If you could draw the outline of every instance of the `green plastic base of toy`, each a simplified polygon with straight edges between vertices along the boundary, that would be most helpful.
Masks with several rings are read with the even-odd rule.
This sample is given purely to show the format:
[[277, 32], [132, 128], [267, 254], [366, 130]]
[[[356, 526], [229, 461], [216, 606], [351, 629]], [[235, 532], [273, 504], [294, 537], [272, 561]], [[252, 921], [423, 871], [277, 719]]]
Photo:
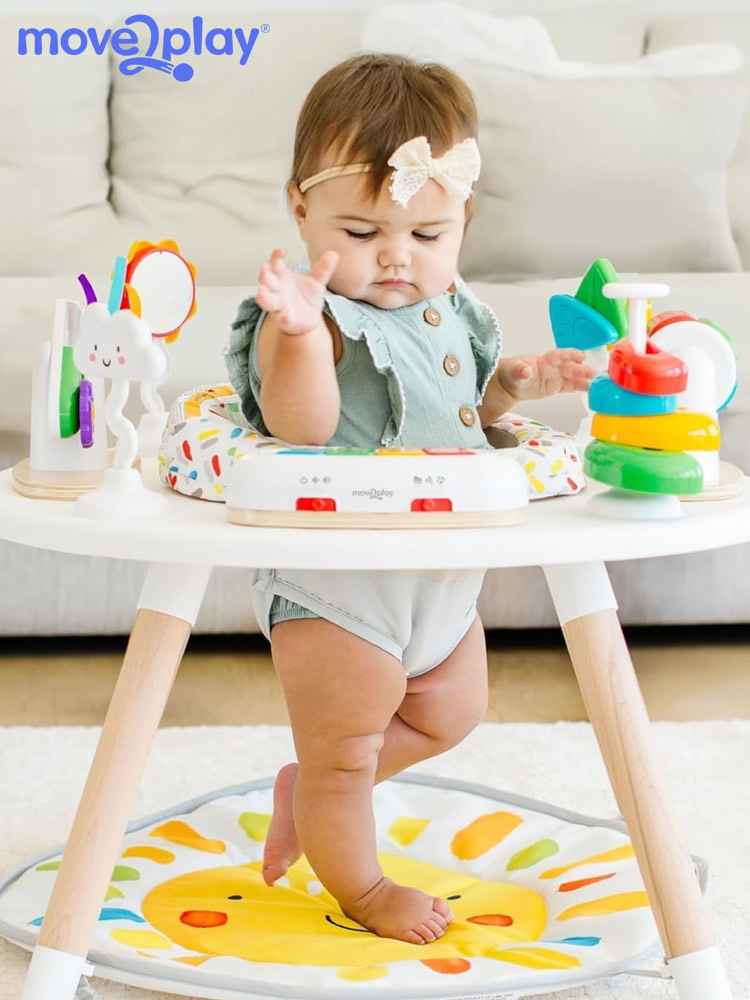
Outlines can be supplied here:
[[703, 471], [700, 463], [688, 454], [640, 448], [594, 440], [587, 446], [584, 456], [584, 474], [595, 480], [617, 488], [647, 493], [686, 495], [701, 493], [703, 486]]

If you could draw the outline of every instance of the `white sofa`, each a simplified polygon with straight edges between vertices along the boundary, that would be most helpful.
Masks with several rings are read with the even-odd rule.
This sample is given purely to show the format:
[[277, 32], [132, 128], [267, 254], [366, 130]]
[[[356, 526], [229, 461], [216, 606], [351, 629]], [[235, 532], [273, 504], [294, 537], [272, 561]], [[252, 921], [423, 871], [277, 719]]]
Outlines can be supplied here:
[[[0, 61], [14, 70], [1, 76], [0, 261], [0, 458], [4, 468], [28, 453], [30, 366], [38, 345], [48, 337], [56, 297], [81, 297], [75, 276], [85, 270], [96, 288], [106, 289], [113, 261], [135, 239], [175, 238], [198, 267], [198, 311], [172, 349], [172, 370], [163, 395], [168, 401], [187, 386], [225, 378], [221, 351], [238, 302], [250, 292], [261, 261], [275, 245], [288, 245], [292, 259], [303, 254], [281, 200], [298, 108], [311, 83], [328, 67], [361, 48], [364, 10], [305, 7], [296, 11], [210, 13], [206, 25], [268, 25], [243, 68], [236, 57], [205, 55], [190, 59], [196, 75], [185, 84], [150, 69], [126, 78], [113, 55], [18, 55], [20, 27], [87, 28], [96, 17], [26, 13], [0, 18]], [[723, 457], [750, 471], [750, 115], [743, 118], [749, 75], [653, 77], [583, 76], [571, 79], [467, 61], [465, 72], [478, 97], [484, 169], [476, 218], [471, 225], [461, 265], [464, 276], [499, 315], [506, 353], [542, 351], [552, 345], [546, 306], [552, 292], [573, 291], [590, 258], [608, 255], [621, 273], [639, 271], [665, 279], [673, 290], [663, 305], [710, 317], [730, 331], [739, 349], [740, 389], [722, 419]], [[143, 565], [65, 556], [1, 543], [0, 635], [124, 634], [131, 626]], [[750, 617], [750, 545], [712, 553], [610, 566], [625, 624], [746, 622]], [[750, 12], [661, 18], [618, 10], [540, 12], [560, 57], [605, 66], [682, 45], [712, 41], [734, 42], [750, 56]], [[491, 571], [479, 605], [488, 628], [553, 626], [555, 615], [538, 570]], [[196, 626], [199, 632], [256, 631], [247, 596], [247, 573], [218, 569]], [[580, 399], [568, 395], [526, 406], [525, 411], [564, 429], [575, 429], [582, 412]], [[156, 18], [162, 26], [188, 25], [190, 18], [166, 12]]]

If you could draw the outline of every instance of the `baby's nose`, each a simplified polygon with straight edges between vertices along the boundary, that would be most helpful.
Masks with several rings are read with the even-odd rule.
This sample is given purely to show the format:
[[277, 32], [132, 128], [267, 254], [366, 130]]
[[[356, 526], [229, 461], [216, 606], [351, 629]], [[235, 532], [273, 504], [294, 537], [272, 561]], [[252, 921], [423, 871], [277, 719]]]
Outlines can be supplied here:
[[378, 262], [381, 267], [396, 266], [405, 266], [409, 264], [410, 260], [410, 252], [406, 241], [394, 241], [381, 248], [378, 254]]

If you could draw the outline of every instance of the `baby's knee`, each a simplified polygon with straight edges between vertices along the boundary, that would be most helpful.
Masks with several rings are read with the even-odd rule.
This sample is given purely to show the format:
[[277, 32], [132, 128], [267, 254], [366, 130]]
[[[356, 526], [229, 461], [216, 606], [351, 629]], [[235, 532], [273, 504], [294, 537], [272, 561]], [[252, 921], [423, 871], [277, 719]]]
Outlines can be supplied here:
[[350, 735], [332, 733], [323, 746], [317, 747], [314, 751], [299, 753], [300, 773], [335, 786], [348, 784], [351, 779], [360, 776], [374, 776], [377, 766], [378, 755], [384, 743], [384, 736], [382, 732]]

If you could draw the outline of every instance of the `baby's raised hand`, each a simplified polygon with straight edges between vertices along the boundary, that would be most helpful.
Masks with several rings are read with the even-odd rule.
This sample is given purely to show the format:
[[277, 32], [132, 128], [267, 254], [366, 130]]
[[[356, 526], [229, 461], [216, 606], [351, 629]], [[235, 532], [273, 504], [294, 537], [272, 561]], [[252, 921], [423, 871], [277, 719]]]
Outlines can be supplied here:
[[586, 357], [585, 352], [572, 348], [567, 349], [554, 349], [542, 355], [512, 357], [501, 361], [498, 370], [498, 377], [503, 388], [516, 400], [537, 399], [568, 391], [585, 390], [596, 373], [594, 369], [585, 363]]
[[256, 299], [261, 308], [274, 315], [281, 330], [289, 335], [300, 335], [310, 332], [320, 321], [327, 284], [335, 270], [339, 254], [332, 250], [321, 255], [308, 273], [302, 274], [290, 271], [284, 264], [285, 249], [276, 249], [269, 260], [261, 266], [258, 278], [259, 284]]

